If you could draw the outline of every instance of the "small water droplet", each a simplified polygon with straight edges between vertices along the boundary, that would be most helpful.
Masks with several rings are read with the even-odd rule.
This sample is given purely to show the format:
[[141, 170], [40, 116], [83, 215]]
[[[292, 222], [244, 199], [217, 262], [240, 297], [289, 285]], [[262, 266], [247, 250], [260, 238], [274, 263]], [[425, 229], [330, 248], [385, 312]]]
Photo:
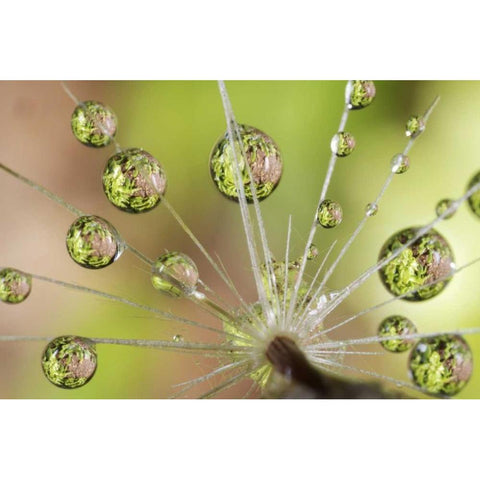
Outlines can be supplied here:
[[346, 103], [349, 109], [354, 110], [361, 109], [366, 107], [372, 103], [375, 97], [376, 93], [375, 85], [373, 81], [366, 81], [356, 80], [347, 83], [345, 94]]
[[107, 221], [100, 217], [91, 215], [77, 218], [70, 227], [67, 233], [66, 240], [67, 251], [72, 259], [78, 264], [86, 268], [97, 269], [105, 267], [111, 264], [118, 259], [123, 252], [124, 246], [116, 229]]
[[113, 111], [108, 107], [97, 101], [86, 101], [80, 103], [75, 109], [71, 118], [71, 126], [73, 134], [82, 144], [97, 148], [106, 146], [110, 144], [116, 133], [117, 127], [117, 120]]
[[199, 275], [198, 270], [194, 262], [187, 255], [177, 252], [170, 252], [159, 257], [152, 268], [152, 275], [151, 280], [154, 288], [175, 297], [192, 294], [195, 289], [199, 279]]
[[47, 346], [42, 357], [42, 368], [47, 379], [55, 385], [64, 388], [71, 389], [81, 387], [91, 380], [96, 370], [97, 364], [97, 356], [95, 344], [90, 339], [74, 336], [63, 336], [53, 339]]
[[337, 157], [343, 157], [347, 156], [352, 153], [356, 145], [356, 142], [352, 134], [348, 132], [339, 132], [333, 136], [330, 144], [331, 150]]
[[441, 394], [452, 396], [460, 392], [468, 382], [471, 376], [473, 368], [473, 357], [469, 345], [461, 336], [453, 334], [443, 334], [438, 336], [421, 339], [411, 352], [409, 360], [409, 373], [415, 384], [432, 394]]
[[[438, 295], [448, 284], [451, 278], [440, 281], [438, 279], [452, 275], [455, 269], [454, 256], [451, 248], [445, 238], [433, 229], [420, 237], [382, 268], [379, 272], [382, 282], [389, 292], [396, 296], [406, 295], [401, 299], [412, 301], [423, 301]], [[407, 228], [396, 233], [388, 239], [381, 249], [379, 256], [380, 261], [389, 257], [417, 236], [418, 228]], [[437, 283], [429, 285], [432, 281]]]
[[409, 117], [409, 118], [406, 124], [405, 131], [406, 136], [412, 138], [412, 139], [418, 137], [425, 129], [425, 123], [423, 117], [418, 115], [413, 115]]
[[4, 268], [0, 270], [0, 300], [6, 303], [13, 304], [21, 303], [23, 301], [29, 296], [32, 286], [32, 279], [30, 275], [19, 270], [11, 268]]
[[[411, 320], [403, 316], [397, 315], [393, 315], [385, 318], [381, 323], [378, 329], [378, 335], [383, 337], [408, 336], [417, 333], [416, 327]], [[409, 350], [413, 345], [415, 343], [413, 339], [388, 339], [380, 342], [383, 347], [390, 352], [399, 353]]]
[[450, 199], [442, 199], [437, 203], [435, 211], [436, 211], [437, 216], [440, 216], [447, 211], [447, 210], [452, 209], [451, 212], [444, 216], [443, 219], [449, 219], [453, 217], [456, 212], [456, 208], [451, 207], [454, 207], [454, 201]]
[[327, 228], [333, 228], [340, 224], [343, 218], [343, 211], [339, 203], [331, 200], [324, 200], [320, 205], [317, 212], [317, 218], [318, 222], [322, 227]]
[[[248, 161], [255, 186], [256, 195], [258, 200], [262, 200], [266, 198], [273, 192], [280, 182], [283, 166], [280, 151], [273, 139], [259, 129], [246, 125], [238, 125], [239, 132], [242, 140], [244, 151]], [[235, 157], [232, 151], [227, 131], [215, 145], [210, 156], [210, 170], [211, 176], [218, 190], [224, 195], [230, 199], [237, 201], [239, 197], [235, 182]], [[241, 148], [236, 151], [245, 190], [245, 195], [248, 202], [253, 202], [253, 196], [250, 183], [250, 176], [241, 156]]]
[[368, 217], [370, 217], [375, 216], [378, 212], [378, 205], [375, 203], [369, 203], [366, 205], [365, 212]]
[[[479, 189], [468, 198], [468, 203], [470, 208], [474, 214], [478, 217], [480, 217], [480, 190]], [[468, 185], [467, 190], [471, 189], [480, 183], [480, 172], [477, 172], [472, 178]]]
[[158, 205], [166, 190], [167, 180], [163, 169], [159, 162], [149, 153], [139, 148], [131, 148], [115, 154], [107, 161], [102, 178], [104, 191], [109, 201], [118, 208], [129, 213], [140, 213], [149, 211]]
[[184, 342], [184, 338], [183, 336], [179, 334], [175, 334], [173, 337], [173, 341], [176, 343], [182, 343]]
[[402, 174], [406, 172], [409, 168], [410, 166], [410, 162], [409, 157], [400, 153], [394, 156], [391, 161], [391, 171], [394, 173], [398, 174]]
[[316, 246], [312, 243], [313, 244], [310, 244], [307, 254], [307, 260], [312, 260], [316, 258], [318, 256], [319, 252]]

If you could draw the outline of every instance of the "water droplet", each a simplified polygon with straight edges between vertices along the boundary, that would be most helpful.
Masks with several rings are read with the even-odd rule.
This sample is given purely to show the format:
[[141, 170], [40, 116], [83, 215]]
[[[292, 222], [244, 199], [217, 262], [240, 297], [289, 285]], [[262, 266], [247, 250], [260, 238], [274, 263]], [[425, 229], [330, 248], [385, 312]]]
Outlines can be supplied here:
[[347, 83], [345, 94], [346, 103], [351, 110], [361, 109], [371, 104], [375, 97], [376, 91], [375, 87], [374, 82], [370, 81], [366, 81], [356, 80]]
[[391, 163], [391, 171], [394, 173], [398, 174], [402, 174], [406, 172], [409, 168], [410, 166], [410, 161], [408, 156], [401, 154], [397, 154], [392, 158]]
[[[396, 296], [407, 294], [403, 299], [411, 301], [422, 301], [433, 297], [440, 293], [446, 286], [451, 278], [436, 282], [441, 278], [453, 274], [455, 268], [453, 252], [444, 237], [432, 229], [414, 242], [400, 254], [379, 271], [381, 280], [389, 292]], [[414, 238], [417, 234], [418, 228], [407, 228], [392, 235], [383, 246], [380, 252], [379, 260], [386, 259]], [[425, 286], [414, 293], [407, 293], [423, 286]]]
[[421, 339], [411, 352], [409, 360], [409, 372], [412, 379], [417, 385], [432, 394], [443, 394], [451, 396], [455, 395], [461, 391], [470, 379], [473, 367], [473, 360], [472, 353], [467, 343], [461, 336], [452, 334], [445, 334], [433, 337]]
[[166, 190], [167, 180], [163, 169], [159, 162], [149, 153], [139, 148], [131, 148], [115, 154], [108, 160], [102, 176], [104, 192], [111, 203], [122, 210], [131, 213], [140, 213], [149, 211], [158, 205]]
[[421, 134], [425, 129], [425, 123], [423, 117], [418, 115], [411, 115], [406, 124], [405, 133], [407, 137], [415, 138]]
[[0, 270], [0, 300], [6, 303], [15, 304], [22, 302], [28, 297], [31, 291], [32, 284], [32, 280], [30, 275], [21, 271], [11, 268], [4, 268]]
[[312, 260], [316, 258], [318, 256], [319, 252], [316, 246], [312, 243], [313, 244], [310, 244], [307, 254], [307, 260]]
[[[411, 320], [403, 316], [397, 315], [393, 315], [384, 319], [381, 323], [378, 329], [378, 335], [382, 337], [390, 337], [411, 335], [417, 333], [417, 329]], [[415, 342], [413, 339], [390, 339], [379, 342], [385, 349], [391, 352], [400, 353], [409, 350]]]
[[97, 365], [97, 356], [95, 344], [90, 340], [86, 338], [75, 336], [62, 336], [54, 339], [47, 346], [42, 357], [42, 366], [47, 379], [55, 385], [64, 388], [71, 389], [81, 387], [91, 380], [95, 372]]
[[159, 257], [152, 268], [152, 275], [151, 280], [154, 288], [175, 297], [192, 294], [196, 287], [199, 278], [199, 274], [195, 263], [187, 255], [177, 252], [170, 252]]
[[368, 203], [365, 208], [365, 212], [368, 217], [370, 217], [375, 216], [378, 212], [378, 205], [375, 203]]
[[352, 134], [348, 132], [339, 132], [333, 136], [330, 144], [332, 153], [333, 153], [338, 157], [343, 157], [347, 156], [352, 153], [356, 145], [356, 142]]
[[[240, 135], [242, 139], [243, 148], [249, 164], [255, 186], [255, 190], [258, 201], [266, 198], [275, 190], [281, 178], [283, 168], [280, 151], [273, 139], [263, 132], [253, 127], [245, 125], [238, 125]], [[215, 145], [210, 156], [210, 171], [213, 181], [220, 192], [230, 199], [238, 201], [238, 193], [235, 183], [235, 158], [231, 148], [227, 132]], [[238, 149], [237, 156], [244, 185], [247, 202], [253, 202], [249, 173]]]
[[103, 147], [110, 144], [116, 133], [117, 127], [117, 120], [113, 111], [108, 107], [97, 101], [85, 101], [76, 106], [71, 118], [71, 126], [73, 134], [82, 144], [93, 147]]
[[108, 266], [118, 259], [124, 250], [124, 245], [117, 231], [108, 221], [96, 216], [83, 216], [78, 218], [70, 227], [67, 233], [66, 240], [67, 251], [72, 259], [78, 264], [84, 267], [94, 269], [99, 269]]
[[331, 228], [335, 227], [340, 224], [343, 218], [343, 211], [339, 203], [331, 200], [324, 200], [320, 205], [317, 212], [317, 218], [318, 222], [322, 227], [327, 228]]
[[179, 334], [175, 334], [173, 337], [173, 341], [176, 343], [182, 343], [184, 342], [184, 338], [183, 336]]
[[[480, 217], [480, 191], [479, 189], [468, 198], [468, 203], [472, 211], [476, 216]], [[480, 172], [477, 172], [473, 177], [468, 185], [467, 190], [471, 189], [475, 186], [480, 183]]]
[[[443, 199], [438, 202], [438, 203], [435, 210], [438, 217], [439, 216], [440, 216], [445, 212], [454, 206], [454, 201], [450, 199]], [[456, 208], [453, 208], [451, 212], [444, 216], [443, 219], [449, 219], [453, 217], [456, 212]]]

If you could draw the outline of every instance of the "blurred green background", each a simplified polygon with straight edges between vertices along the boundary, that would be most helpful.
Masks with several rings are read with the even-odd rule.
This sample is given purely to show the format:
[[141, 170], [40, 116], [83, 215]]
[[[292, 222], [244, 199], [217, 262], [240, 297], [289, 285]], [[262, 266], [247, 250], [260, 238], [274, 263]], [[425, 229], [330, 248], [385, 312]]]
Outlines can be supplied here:
[[[339, 160], [328, 195], [343, 204], [344, 222], [334, 230], [317, 232], [315, 243], [323, 253], [335, 238], [340, 249], [362, 216], [366, 204], [374, 200], [388, 173], [391, 158], [406, 146], [404, 127], [410, 114], [423, 113], [436, 95], [442, 97], [427, 126], [410, 153], [411, 167], [407, 174], [396, 176], [381, 204], [328, 284], [331, 289], [342, 287], [375, 262], [383, 242], [397, 230], [430, 222], [438, 199], [462, 195], [470, 178], [479, 170], [480, 82], [404, 82], [378, 81], [375, 103], [363, 110], [351, 112], [347, 128], [358, 140], [354, 154]], [[208, 172], [209, 152], [226, 127], [216, 81], [148, 81], [144, 82], [69, 82], [69, 87], [80, 100], [99, 100], [111, 106], [119, 117], [118, 141], [123, 147], [143, 147], [160, 161], [168, 174], [167, 198], [210, 252], [219, 255], [244, 297], [254, 302], [255, 293], [237, 204], [222, 197], [215, 189]], [[131, 244], [153, 259], [167, 250], [182, 250], [195, 260], [204, 281], [233, 302], [221, 281], [162, 205], [148, 214], [128, 215], [112, 207], [103, 195], [100, 178], [105, 163], [113, 148], [94, 150], [81, 145], [71, 134], [69, 120], [75, 105], [57, 82], [0, 82], [1, 161], [58, 194], [81, 210], [107, 218]], [[257, 127], [272, 136], [282, 151], [285, 169], [279, 188], [262, 206], [271, 249], [279, 259], [284, 255], [288, 217], [293, 215], [292, 257], [300, 256], [313, 217], [330, 154], [329, 145], [342, 113], [345, 82], [303, 81], [229, 81], [227, 85], [238, 122]], [[72, 263], [65, 249], [65, 234], [73, 219], [72, 214], [0, 171], [0, 197], [2, 220], [0, 232], [0, 264], [107, 291], [218, 327], [216, 321], [183, 300], [171, 300], [154, 291], [145, 267], [128, 253], [107, 269], [92, 272]], [[67, 392], [53, 386], [43, 376], [39, 360], [45, 345], [40, 343], [1, 343], [0, 348], [0, 398], [165, 398], [173, 393], [172, 385], [206, 373], [216, 362], [202, 357], [130, 347], [98, 345], [99, 365], [93, 380], [83, 388]], [[35, 281], [31, 297], [19, 306], [0, 304], [0, 334], [56, 336], [66, 334], [99, 337], [170, 339], [176, 333], [192, 341], [219, 341], [200, 330], [169, 325], [144, 313], [98, 298]], [[383, 317], [395, 313], [406, 315], [424, 332], [480, 326], [478, 265], [459, 274], [439, 297], [420, 303], [398, 302], [358, 320], [337, 332], [337, 339], [373, 335]], [[437, 227], [452, 246], [459, 266], [477, 257], [480, 222], [464, 205], [455, 216]], [[340, 318], [390, 298], [375, 275], [334, 313]], [[407, 353], [353, 361], [358, 366], [407, 381]], [[476, 370], [459, 397], [480, 398], [480, 373]], [[241, 397], [249, 388], [249, 382], [243, 382], [222, 396]], [[480, 358], [480, 335], [467, 337], [476, 359]]]

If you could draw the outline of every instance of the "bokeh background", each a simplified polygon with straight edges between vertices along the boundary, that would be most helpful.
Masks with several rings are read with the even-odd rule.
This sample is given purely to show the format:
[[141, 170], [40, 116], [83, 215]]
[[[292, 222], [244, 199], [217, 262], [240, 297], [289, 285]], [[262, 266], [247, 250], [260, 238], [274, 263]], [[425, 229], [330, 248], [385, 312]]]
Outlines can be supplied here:
[[[331, 289], [342, 287], [375, 262], [383, 242], [397, 230], [430, 222], [438, 199], [462, 195], [471, 177], [479, 170], [480, 82], [406, 82], [378, 81], [376, 99], [370, 107], [351, 114], [346, 128], [358, 139], [355, 153], [339, 161], [328, 196], [342, 203], [345, 221], [333, 231], [318, 231], [315, 242], [323, 253], [335, 238], [340, 248], [362, 216], [367, 203], [374, 200], [386, 177], [392, 156], [402, 151], [406, 143], [404, 125], [410, 114], [423, 113], [436, 95], [442, 96], [425, 132], [410, 151], [411, 170], [394, 178], [376, 217], [372, 217], [328, 284]], [[216, 81], [148, 81], [144, 82], [69, 82], [69, 87], [80, 100], [99, 100], [111, 106], [119, 117], [118, 141], [123, 147], [141, 147], [153, 154], [163, 165], [168, 175], [168, 199], [210, 252], [219, 256], [245, 298], [256, 301], [238, 207], [216, 191], [207, 169], [210, 150], [226, 127]], [[108, 204], [101, 188], [101, 172], [114, 147], [95, 150], [81, 145], [70, 132], [70, 116], [75, 106], [58, 82], [0, 82], [0, 158], [3, 163], [51, 190], [82, 210], [108, 219], [130, 243], [153, 259], [167, 250], [183, 251], [196, 261], [203, 280], [235, 304], [218, 277], [163, 206], [143, 215], [129, 215]], [[293, 215], [292, 258], [301, 254], [322, 184], [330, 152], [329, 145], [342, 113], [345, 82], [303, 81], [229, 81], [227, 85], [238, 121], [260, 128], [273, 137], [281, 149], [285, 167], [280, 187], [261, 205], [272, 251], [280, 259], [284, 254], [288, 216]], [[96, 272], [81, 268], [68, 258], [64, 236], [74, 218], [68, 211], [0, 171], [0, 264], [107, 291], [218, 327], [219, 323], [184, 300], [170, 300], [152, 289], [147, 269], [127, 252], [114, 265]], [[206, 373], [217, 363], [198, 356], [131, 347], [98, 345], [99, 365], [93, 381], [78, 390], [68, 391], [54, 387], [44, 378], [40, 365], [43, 342], [0, 343], [0, 398], [167, 398], [174, 393], [172, 385]], [[19, 306], [0, 304], [0, 335], [31, 335], [54, 336], [69, 334], [94, 337], [170, 339], [177, 333], [192, 341], [219, 341], [199, 330], [170, 325], [138, 310], [52, 285], [35, 281], [31, 296]], [[420, 303], [399, 302], [363, 317], [336, 333], [340, 339], [374, 334], [383, 317], [396, 313], [410, 317], [423, 332], [480, 326], [479, 266], [474, 266], [459, 274], [439, 297]], [[459, 266], [478, 256], [479, 221], [464, 204], [453, 218], [437, 227], [452, 246]], [[336, 314], [340, 318], [390, 298], [376, 275], [345, 302]], [[355, 365], [408, 381], [407, 354], [392, 354], [373, 359], [355, 358]], [[458, 397], [480, 398], [480, 372], [474, 368], [473, 377]], [[243, 382], [221, 396], [239, 398], [249, 390], [250, 382]], [[480, 335], [467, 337], [477, 362], [480, 357]], [[191, 392], [193, 396], [213, 386], [209, 384]]]

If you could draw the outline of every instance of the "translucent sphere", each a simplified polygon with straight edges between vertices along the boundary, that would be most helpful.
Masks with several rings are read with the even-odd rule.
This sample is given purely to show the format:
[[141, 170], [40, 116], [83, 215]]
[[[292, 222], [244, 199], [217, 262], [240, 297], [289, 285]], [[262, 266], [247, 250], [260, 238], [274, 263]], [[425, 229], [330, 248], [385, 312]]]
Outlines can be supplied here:
[[[443, 199], [438, 202], [435, 209], [437, 216], [441, 216], [442, 214], [454, 206], [454, 201], [450, 199]], [[449, 213], [443, 217], [444, 220], [452, 218], [456, 212], [456, 208], [453, 208], [450, 213]]]
[[[411, 320], [403, 316], [397, 315], [393, 315], [384, 319], [381, 323], [378, 330], [378, 335], [382, 337], [386, 337], [405, 336], [417, 333], [417, 329]], [[388, 339], [380, 342], [383, 347], [390, 352], [399, 353], [409, 350], [416, 341], [412, 339]]]
[[108, 160], [102, 176], [104, 192], [111, 203], [122, 210], [131, 213], [140, 213], [149, 211], [158, 205], [166, 190], [167, 181], [163, 168], [155, 158], [147, 152], [138, 148], [131, 148], [120, 152], [114, 155]]
[[[259, 129], [245, 125], [238, 125], [246, 158], [250, 167], [258, 201], [266, 198], [273, 192], [280, 182], [283, 166], [280, 151], [273, 139]], [[238, 201], [239, 195], [235, 183], [235, 157], [231, 147], [227, 132], [215, 145], [210, 156], [210, 170], [211, 176], [218, 190], [229, 199]], [[253, 202], [253, 196], [251, 186], [250, 177], [241, 153], [241, 149], [237, 148], [236, 153], [245, 190], [245, 195], [248, 202]]]
[[393, 173], [400, 174], [404, 173], [409, 169], [410, 165], [410, 161], [408, 156], [401, 154], [397, 154], [392, 158], [391, 165], [391, 169]]
[[108, 107], [97, 101], [85, 101], [76, 106], [71, 118], [71, 126], [73, 134], [82, 144], [93, 147], [103, 147], [110, 144], [116, 133], [117, 127], [117, 120], [113, 111]]
[[25, 300], [30, 294], [32, 286], [32, 280], [30, 275], [18, 270], [10, 268], [4, 268], [0, 270], [0, 301], [11, 304], [16, 304]]
[[183, 295], [189, 295], [195, 291], [199, 278], [198, 270], [194, 262], [187, 255], [177, 252], [170, 252], [159, 257], [152, 268], [152, 275], [151, 280], [154, 288], [174, 297], [179, 297]]
[[320, 205], [317, 212], [317, 219], [319, 224], [323, 227], [328, 229], [333, 228], [340, 224], [343, 218], [343, 211], [341, 205], [337, 202], [330, 200], [324, 200]]
[[473, 358], [471, 350], [465, 340], [459, 335], [448, 334], [422, 339], [416, 344], [410, 355], [409, 362], [409, 373], [415, 384], [432, 394], [441, 394], [452, 396], [460, 392], [470, 379], [473, 367]]
[[74, 336], [63, 336], [53, 339], [47, 346], [42, 357], [42, 367], [47, 379], [55, 385], [64, 388], [71, 389], [81, 387], [91, 380], [95, 372], [97, 365], [97, 356], [95, 344], [90, 339]]
[[375, 216], [378, 212], [378, 204], [374, 203], [368, 203], [365, 208], [365, 214], [369, 217]]
[[[476, 216], [480, 217], [480, 191], [479, 189], [468, 198], [468, 203], [472, 211]], [[476, 174], [475, 174], [468, 185], [467, 190], [469, 190], [476, 185], [480, 183], [480, 171]]]
[[347, 156], [352, 153], [356, 145], [356, 142], [352, 134], [345, 132], [339, 132], [333, 136], [330, 144], [332, 153], [333, 153], [338, 157], [343, 157]]
[[117, 231], [108, 221], [96, 216], [81, 216], [70, 227], [67, 233], [66, 240], [67, 251], [72, 259], [78, 264], [86, 268], [97, 269], [105, 267], [111, 264], [120, 257], [124, 249], [124, 245]]
[[352, 82], [348, 82], [345, 94], [346, 103], [349, 109], [353, 110], [365, 108], [372, 103], [375, 97], [376, 93], [374, 82], [370, 81], [365, 81], [357, 80]]
[[[379, 271], [381, 280], [389, 292], [396, 296], [407, 294], [403, 299], [411, 301], [420, 301], [429, 299], [439, 294], [449, 282], [450, 278], [438, 282], [429, 286], [433, 282], [452, 274], [455, 268], [453, 252], [444, 237], [432, 229], [414, 242], [395, 258]], [[389, 238], [383, 246], [379, 255], [379, 261], [387, 258], [414, 238], [419, 228], [407, 228], [396, 233]], [[415, 292], [411, 291], [423, 286], [426, 286]]]
[[417, 115], [411, 115], [407, 122], [405, 129], [405, 133], [407, 137], [415, 138], [421, 134], [425, 129], [425, 123], [422, 116]]

